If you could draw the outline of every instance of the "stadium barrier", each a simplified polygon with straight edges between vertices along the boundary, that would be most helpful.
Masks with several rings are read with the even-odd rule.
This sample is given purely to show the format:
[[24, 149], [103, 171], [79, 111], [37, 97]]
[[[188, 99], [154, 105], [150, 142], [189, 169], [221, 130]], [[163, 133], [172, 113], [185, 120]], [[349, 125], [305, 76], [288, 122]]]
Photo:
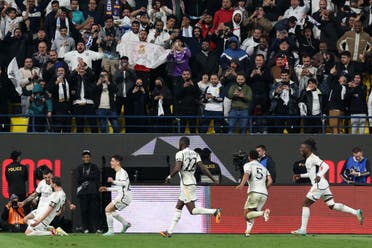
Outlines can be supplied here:
[[[227, 133], [229, 129], [229, 120], [235, 119], [232, 117], [210, 116], [206, 117], [201, 115], [187, 116], [143, 116], [121, 115], [116, 118], [118, 122], [120, 133], [170, 133], [195, 133], [195, 129], [199, 134], [206, 124], [206, 133], [210, 134], [215, 133], [217, 129], [214, 120], [218, 120], [222, 123], [219, 129], [223, 133]], [[357, 116], [353, 117], [349, 116], [325, 116], [249, 116], [247, 119], [247, 129], [245, 133], [249, 134], [262, 133], [307, 133], [307, 128], [315, 128], [317, 133], [327, 134], [332, 132], [332, 128], [328, 123], [329, 119], [338, 119], [340, 123], [339, 128], [339, 133], [351, 133], [351, 119], [372, 119], [372, 116]], [[91, 132], [93, 127], [100, 129], [99, 120], [100, 117], [96, 115], [55, 115], [51, 118], [48, 118], [43, 115], [36, 115], [32, 116], [22, 115], [0, 115], [3, 123], [0, 123], [3, 130], [8, 130], [11, 132], [18, 132], [22, 133], [29, 132], [35, 132], [39, 127], [45, 132], [54, 132], [56, 127], [53, 122], [53, 118], [66, 118], [70, 119], [71, 124], [65, 125], [59, 125], [59, 128], [66, 127], [73, 133], [77, 132], [78, 127], [76, 120], [82, 117], [85, 121], [84, 132]], [[320, 125], [305, 125], [306, 119], [320, 119]], [[362, 134], [369, 134], [368, 123], [367, 120], [363, 126], [357, 125], [353, 128], [361, 128], [364, 130]], [[110, 120], [111, 117], [106, 117], [106, 121], [109, 127], [109, 133], [114, 133]], [[234, 128], [235, 132], [239, 132], [239, 121]], [[95, 124], [90, 126], [87, 124], [92, 118]], [[40, 116], [43, 120], [42, 124], [35, 119]], [[289, 122], [286, 124], [278, 124], [278, 121], [285, 122]]]

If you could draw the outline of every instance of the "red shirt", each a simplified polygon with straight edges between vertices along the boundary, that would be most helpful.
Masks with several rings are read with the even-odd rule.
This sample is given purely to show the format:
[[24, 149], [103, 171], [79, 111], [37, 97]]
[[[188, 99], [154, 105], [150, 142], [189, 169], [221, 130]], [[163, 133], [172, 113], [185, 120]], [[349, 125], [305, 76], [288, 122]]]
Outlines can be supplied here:
[[211, 30], [211, 33], [213, 33], [218, 27], [220, 23], [225, 23], [232, 22], [232, 18], [234, 10], [235, 9], [231, 8], [227, 10], [223, 9], [221, 9], [216, 12], [214, 16], [213, 22], [213, 26]]

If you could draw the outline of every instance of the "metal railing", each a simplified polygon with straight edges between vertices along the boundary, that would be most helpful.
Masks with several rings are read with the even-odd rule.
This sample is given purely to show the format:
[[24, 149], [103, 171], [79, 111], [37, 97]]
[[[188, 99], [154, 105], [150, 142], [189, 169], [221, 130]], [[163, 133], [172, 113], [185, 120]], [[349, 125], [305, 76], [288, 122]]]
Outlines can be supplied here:
[[[349, 129], [355, 128], [367, 130], [368, 124], [368, 120], [371, 116], [315, 116], [311, 117], [307, 116], [250, 116], [246, 118], [238, 118], [215, 116], [137, 116], [129, 115], [125, 116], [121, 115], [116, 117], [108, 116], [86, 115], [55, 115], [52, 117], [46, 117], [46, 115], [35, 115], [31, 116], [23, 115], [0, 115], [0, 127], [3, 131], [7, 129], [12, 132], [57, 132], [57, 130], [65, 130], [60, 132], [87, 132], [97, 133], [103, 128], [102, 123], [109, 123], [110, 132], [113, 132], [112, 127], [112, 121], [117, 121], [118, 125], [119, 133], [182, 133], [187, 132], [196, 133], [216, 133], [215, 130], [220, 130], [220, 133], [227, 133], [231, 131], [252, 134], [259, 133], [308, 133], [307, 131], [312, 129], [317, 131], [311, 133], [318, 133], [322, 134], [331, 133], [335, 133], [336, 128], [338, 133], [350, 133]], [[351, 125], [350, 119], [365, 119], [365, 124]], [[239, 121], [247, 120], [247, 124], [243, 131], [241, 132]], [[329, 119], [337, 119], [337, 126], [329, 127]], [[229, 121], [233, 119], [238, 119], [235, 127], [229, 126]], [[318, 125], [314, 124], [306, 124], [307, 120], [318, 120]], [[212, 120], [217, 121], [221, 126], [216, 126]], [[84, 123], [80, 125], [82, 118]], [[367, 131], [360, 134], [365, 134], [369, 131]]]

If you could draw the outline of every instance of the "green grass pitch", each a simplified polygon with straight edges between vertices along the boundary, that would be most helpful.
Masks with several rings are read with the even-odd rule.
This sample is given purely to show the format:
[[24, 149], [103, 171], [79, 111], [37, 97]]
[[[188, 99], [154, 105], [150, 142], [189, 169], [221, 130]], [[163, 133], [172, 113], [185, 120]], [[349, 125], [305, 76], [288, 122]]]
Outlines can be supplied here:
[[210, 247], [217, 248], [243, 247], [260, 248], [313, 248], [317, 247], [322, 248], [365, 248], [372, 247], [372, 235], [310, 235], [297, 237], [289, 235], [267, 235], [257, 234], [247, 238], [242, 235], [238, 235], [184, 234], [175, 234], [173, 237], [166, 239], [156, 234], [120, 234], [108, 237], [91, 234], [87, 235], [79, 234], [70, 234], [70, 236], [58, 237], [27, 237], [23, 234], [1, 233], [0, 238], [1, 247], [8, 248], [41, 248], [45, 247], [60, 248], [69, 248], [73, 247], [90, 248], [113, 248], [117, 247], [124, 248], [129, 248], [131, 247], [140, 248], [206, 248]]

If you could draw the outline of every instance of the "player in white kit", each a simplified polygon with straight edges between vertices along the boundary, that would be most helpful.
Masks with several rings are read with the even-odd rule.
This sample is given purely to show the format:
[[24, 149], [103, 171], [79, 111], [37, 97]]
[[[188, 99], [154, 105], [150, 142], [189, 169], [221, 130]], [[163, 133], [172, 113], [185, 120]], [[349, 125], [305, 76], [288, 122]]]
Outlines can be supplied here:
[[38, 204], [37, 208], [32, 211], [24, 218], [26, 224], [29, 219], [33, 219], [36, 215], [38, 210], [43, 209], [50, 204], [49, 198], [53, 191], [51, 184], [53, 175], [52, 176], [52, 172], [48, 169], [48, 170], [44, 169], [42, 173], [44, 179], [40, 181], [37, 187], [33, 193], [27, 197], [24, 201], [20, 202], [19, 201], [19, 206], [22, 207], [29, 202], [34, 200], [40, 195]]
[[49, 229], [49, 225], [58, 213], [59, 214], [63, 212], [66, 199], [66, 195], [61, 186], [61, 179], [55, 176], [52, 180], [51, 185], [54, 191], [48, 198], [49, 202], [48, 205], [43, 205], [35, 214], [34, 218], [28, 220], [28, 226], [25, 232], [26, 235], [31, 236], [40, 236], [55, 235], [54, 229]]
[[196, 170], [196, 166], [199, 166], [203, 173], [207, 175], [212, 181], [218, 184], [218, 181], [214, 179], [209, 171], [203, 163], [202, 165], [201, 159], [198, 153], [193, 150], [189, 148], [190, 144], [190, 141], [188, 137], [181, 137], [179, 143], [180, 151], [176, 153], [176, 158], [175, 156], [176, 163], [175, 167], [165, 181], [169, 183], [172, 177], [178, 173], [180, 177], [180, 186], [181, 192], [178, 201], [176, 205], [176, 211], [171, 224], [169, 228], [165, 231], [161, 231], [160, 235], [166, 238], [171, 237], [173, 231], [181, 216], [182, 210], [185, 204], [190, 214], [195, 215], [214, 215], [216, 218], [216, 223], [220, 223], [221, 215], [221, 208], [213, 209], [199, 208], [195, 207], [195, 201], [197, 200], [196, 193], [196, 180], [194, 175]]
[[116, 210], [122, 210], [129, 205], [132, 199], [131, 195], [129, 178], [127, 172], [122, 168], [121, 164], [123, 160], [123, 157], [119, 155], [113, 155], [110, 162], [111, 168], [116, 170], [115, 179], [110, 177], [106, 180], [110, 183], [112, 183], [112, 187], [108, 187], [102, 186], [99, 189], [100, 192], [111, 191], [116, 191], [118, 196], [108, 204], [105, 209], [108, 231], [102, 235], [106, 236], [110, 236], [114, 234], [113, 229], [113, 220], [114, 218], [122, 224], [122, 229], [121, 233], [126, 233], [127, 229], [131, 227], [131, 224], [124, 219]]
[[248, 196], [244, 208], [244, 217], [246, 220], [247, 225], [245, 233], [245, 237], [249, 237], [254, 224], [254, 219], [263, 216], [265, 222], [269, 220], [270, 211], [269, 209], [261, 210], [265, 203], [267, 199], [268, 195], [268, 189], [272, 183], [272, 178], [268, 170], [261, 164], [257, 160], [259, 156], [257, 150], [253, 150], [249, 152], [248, 158], [249, 162], [244, 165], [244, 175], [242, 179], [240, 184], [235, 189], [241, 190], [245, 185], [247, 181], [249, 185], [248, 192], [247, 190]]
[[306, 235], [307, 225], [310, 214], [310, 206], [314, 203], [321, 198], [330, 209], [352, 214], [356, 216], [358, 220], [361, 225], [363, 224], [363, 215], [361, 209], [356, 210], [345, 205], [341, 203], [335, 203], [334, 201], [332, 192], [330, 190], [328, 181], [324, 177], [329, 168], [328, 164], [321, 159], [313, 153], [316, 149], [316, 142], [312, 139], [307, 139], [301, 144], [300, 148], [300, 152], [302, 156], [306, 159], [305, 164], [308, 173], [302, 174], [295, 174], [293, 179], [309, 178], [311, 182], [312, 186], [307, 194], [303, 204], [302, 213], [302, 222], [301, 227], [297, 230], [291, 232], [292, 234], [299, 235]]

